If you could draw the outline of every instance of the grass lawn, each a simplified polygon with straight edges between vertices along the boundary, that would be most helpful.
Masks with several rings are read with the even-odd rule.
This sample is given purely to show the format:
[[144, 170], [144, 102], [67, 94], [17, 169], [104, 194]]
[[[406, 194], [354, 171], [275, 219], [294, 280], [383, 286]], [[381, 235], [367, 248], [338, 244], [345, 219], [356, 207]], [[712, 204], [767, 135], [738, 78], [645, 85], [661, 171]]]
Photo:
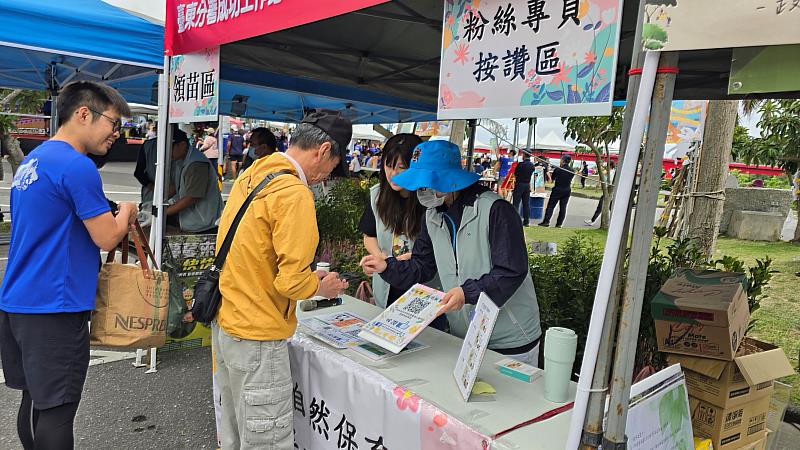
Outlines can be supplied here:
[[[590, 187], [582, 188], [578, 185], [572, 185], [572, 192], [575, 193], [581, 194], [586, 197], [591, 198], [599, 199], [602, 195], [602, 190], [599, 188], [594, 188]], [[549, 184], [546, 186], [551, 187]]]
[[[797, 370], [800, 353], [800, 280], [794, 273], [800, 271], [800, 245], [783, 242], [752, 242], [723, 237], [718, 242], [715, 258], [725, 255], [737, 257], [749, 265], [754, 264], [755, 260], [768, 255], [773, 259], [772, 267], [776, 272], [765, 291], [767, 297], [762, 300], [760, 309], [752, 315], [756, 325], [750, 335], [756, 338], [783, 347], [793, 367]], [[530, 227], [525, 230], [528, 241], [563, 242], [575, 233], [582, 233], [593, 238], [604, 245], [606, 237], [606, 231], [595, 229], [585, 230]], [[793, 385], [792, 397], [794, 405], [800, 405], [800, 374], [797, 373], [780, 381]]]

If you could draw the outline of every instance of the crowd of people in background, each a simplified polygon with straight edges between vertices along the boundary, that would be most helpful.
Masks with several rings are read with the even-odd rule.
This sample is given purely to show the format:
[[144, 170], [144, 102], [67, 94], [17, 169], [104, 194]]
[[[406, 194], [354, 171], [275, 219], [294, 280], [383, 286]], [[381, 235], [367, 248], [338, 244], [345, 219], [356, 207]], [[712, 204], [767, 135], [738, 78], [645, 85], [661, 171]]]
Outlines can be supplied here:
[[358, 140], [353, 143], [352, 148], [350, 148], [345, 158], [351, 177], [361, 173], [364, 168], [370, 172], [375, 173], [382, 167], [383, 154], [379, 145], [376, 141], [371, 142]]
[[[504, 154], [475, 156], [472, 162], [472, 172], [477, 175], [484, 184], [500, 194], [504, 194], [503, 182], [512, 174], [514, 182], [507, 187], [505, 194], [520, 216], [523, 226], [529, 226], [531, 218], [529, 198], [534, 191], [535, 177], [544, 177], [537, 183], [553, 183], [540, 226], [549, 226], [556, 209], [559, 209], [554, 226], [563, 226], [573, 186], [586, 187], [587, 180], [599, 177], [595, 182], [612, 183], [615, 166], [599, 168], [584, 161], [574, 161], [566, 154], [556, 165], [550, 160], [535, 156], [523, 150], [519, 154], [513, 149]], [[276, 152], [285, 152], [289, 143], [289, 137], [285, 131], [263, 127], [254, 128], [232, 124], [228, 133], [220, 134], [220, 130], [213, 126], [197, 129], [187, 134], [188, 146], [207, 159], [213, 169], [219, 182], [235, 180], [257, 160]], [[345, 155], [345, 163], [350, 176], [374, 177], [384, 166], [384, 149], [378, 141], [352, 140]], [[593, 215], [584, 221], [588, 227], [595, 223], [600, 214], [603, 202], [601, 198]], [[142, 130], [147, 130], [147, 139], [155, 137], [155, 126], [152, 122], [142, 123]], [[143, 192], [152, 187], [152, 179], [143, 181]], [[189, 176], [184, 184], [198, 181], [198, 177]], [[208, 183], [199, 183], [197, 191], [206, 187]], [[170, 193], [174, 195], [176, 191], [173, 184]], [[155, 155], [155, 142], [151, 154]], [[467, 161], [461, 161], [465, 167]]]

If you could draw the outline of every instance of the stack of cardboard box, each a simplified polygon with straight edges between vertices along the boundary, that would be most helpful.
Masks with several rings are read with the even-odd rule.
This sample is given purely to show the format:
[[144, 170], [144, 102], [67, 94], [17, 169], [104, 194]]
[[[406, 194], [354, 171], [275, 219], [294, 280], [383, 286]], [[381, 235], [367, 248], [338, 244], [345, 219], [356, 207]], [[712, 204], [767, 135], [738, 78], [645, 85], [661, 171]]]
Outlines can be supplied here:
[[780, 348], [744, 336], [750, 319], [746, 290], [745, 274], [727, 272], [680, 269], [663, 286], [651, 303], [651, 311], [655, 321], [659, 351], [670, 353], [668, 360], [670, 364], [680, 363], [684, 370], [689, 397], [694, 436], [711, 439], [715, 450], [765, 449], [767, 429], [766, 422], [773, 386], [773, 380], [794, 373], [786, 356]]

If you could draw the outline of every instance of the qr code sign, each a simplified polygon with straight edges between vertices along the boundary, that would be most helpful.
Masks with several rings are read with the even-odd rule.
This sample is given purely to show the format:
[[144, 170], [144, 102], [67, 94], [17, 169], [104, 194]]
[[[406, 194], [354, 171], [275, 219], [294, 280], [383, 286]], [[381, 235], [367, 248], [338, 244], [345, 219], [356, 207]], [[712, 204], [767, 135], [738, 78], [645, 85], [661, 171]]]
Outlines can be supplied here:
[[410, 314], [418, 315], [430, 304], [427, 300], [419, 298], [414, 298], [405, 305], [403, 309]]

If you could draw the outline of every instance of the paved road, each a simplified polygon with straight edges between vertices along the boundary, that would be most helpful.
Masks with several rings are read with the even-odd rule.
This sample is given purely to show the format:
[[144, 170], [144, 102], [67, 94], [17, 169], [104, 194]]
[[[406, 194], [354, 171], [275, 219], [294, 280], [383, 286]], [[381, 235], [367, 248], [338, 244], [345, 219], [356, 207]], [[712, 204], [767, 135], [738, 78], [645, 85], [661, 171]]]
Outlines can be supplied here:
[[[145, 375], [145, 368], [133, 368], [129, 360], [90, 367], [81, 404], [77, 415], [75, 431], [77, 449], [117, 450], [154, 449], [187, 450], [216, 448], [214, 413], [212, 399], [210, 350], [199, 349], [159, 353], [158, 373]], [[15, 427], [20, 394], [16, 391], [2, 387], [0, 391], [0, 448], [4, 450], [21, 450]]]

